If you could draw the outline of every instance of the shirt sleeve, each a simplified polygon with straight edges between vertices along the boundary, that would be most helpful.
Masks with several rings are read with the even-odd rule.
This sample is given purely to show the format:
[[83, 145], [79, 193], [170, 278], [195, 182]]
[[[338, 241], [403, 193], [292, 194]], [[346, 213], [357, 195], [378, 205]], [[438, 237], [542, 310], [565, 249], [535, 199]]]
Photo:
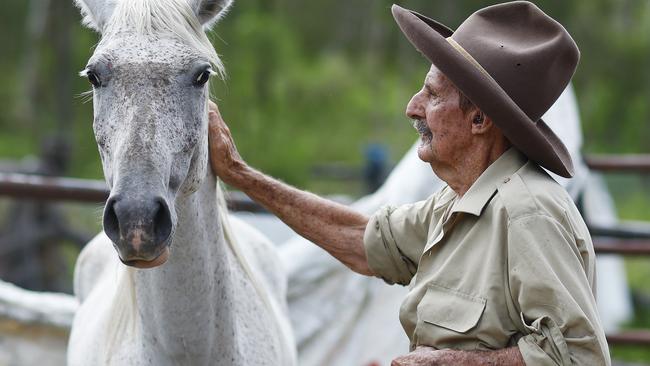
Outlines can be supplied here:
[[390, 284], [398, 283], [407, 286], [417, 271], [417, 263], [427, 241], [429, 225], [431, 221], [435, 195], [426, 200], [394, 208], [389, 206], [383, 207], [371, 217], [365, 230], [364, 239], [364, 244], [369, 267], [378, 276]]
[[598, 315], [596, 305], [580, 251], [573, 234], [554, 219], [544, 215], [533, 215], [520, 218], [510, 222], [508, 229], [508, 263], [510, 292], [515, 306], [520, 313], [520, 322], [526, 332], [518, 341], [518, 347], [527, 365], [610, 365], [609, 351]]

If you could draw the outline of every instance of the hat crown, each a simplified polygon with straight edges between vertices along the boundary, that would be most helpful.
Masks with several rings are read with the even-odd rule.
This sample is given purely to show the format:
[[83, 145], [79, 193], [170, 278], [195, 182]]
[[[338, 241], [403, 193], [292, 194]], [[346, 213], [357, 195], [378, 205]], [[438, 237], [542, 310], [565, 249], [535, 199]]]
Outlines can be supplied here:
[[454, 33], [452, 38], [466, 50], [492, 77], [531, 120], [536, 121], [550, 108], [568, 84], [576, 69], [579, 58], [579, 51], [576, 44], [563, 26], [544, 13], [534, 4], [524, 1], [518, 1], [488, 7], [480, 10], [469, 17]]

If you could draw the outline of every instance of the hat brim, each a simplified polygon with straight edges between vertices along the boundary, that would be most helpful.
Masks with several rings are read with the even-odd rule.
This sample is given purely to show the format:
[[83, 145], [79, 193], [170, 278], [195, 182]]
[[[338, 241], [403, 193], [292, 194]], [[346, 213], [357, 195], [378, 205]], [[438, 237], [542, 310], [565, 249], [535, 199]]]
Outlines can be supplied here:
[[394, 4], [391, 9], [396, 22], [409, 41], [451, 81], [454, 85], [498, 126], [511, 143], [531, 160], [554, 173], [567, 178], [573, 177], [574, 171], [573, 165], [569, 152], [559, 138], [546, 124], [543, 120], [532, 121], [499, 85], [494, 79], [486, 75], [445, 39], [453, 34], [452, 30], [436, 21]]

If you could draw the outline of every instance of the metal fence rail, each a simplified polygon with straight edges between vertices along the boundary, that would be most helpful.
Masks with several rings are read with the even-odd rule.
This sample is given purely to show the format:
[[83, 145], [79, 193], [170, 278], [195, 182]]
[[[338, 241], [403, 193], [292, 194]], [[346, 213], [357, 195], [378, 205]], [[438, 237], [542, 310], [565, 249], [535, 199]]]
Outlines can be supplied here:
[[639, 173], [650, 173], [650, 154], [637, 154], [615, 155], [597, 154], [599, 155], [587, 155], [584, 159], [588, 167], [594, 170], [605, 172], [616, 172]]
[[0, 195], [14, 198], [35, 200], [42, 201], [67, 201], [96, 203], [106, 201], [109, 195], [109, 191], [103, 181], [56, 177], [11, 173], [0, 173]]
[[630, 256], [637, 256], [639, 255], [650, 256], [650, 240], [614, 240], [607, 238], [593, 238], [594, 249], [597, 254], [616, 254]]
[[606, 336], [607, 340], [610, 345], [620, 345], [643, 346], [648, 346], [650, 343], [650, 331], [641, 330], [637, 331], [627, 331], [616, 334], [610, 334]]
[[[63, 201], [89, 203], [98, 203], [105, 202], [108, 198], [110, 193], [105, 183], [99, 180], [80, 179], [12, 173], [0, 173], [0, 196], [4, 196], [19, 199], [26, 199], [40, 201]], [[265, 209], [240, 192], [233, 191], [227, 194], [228, 207], [233, 211], [265, 212]]]

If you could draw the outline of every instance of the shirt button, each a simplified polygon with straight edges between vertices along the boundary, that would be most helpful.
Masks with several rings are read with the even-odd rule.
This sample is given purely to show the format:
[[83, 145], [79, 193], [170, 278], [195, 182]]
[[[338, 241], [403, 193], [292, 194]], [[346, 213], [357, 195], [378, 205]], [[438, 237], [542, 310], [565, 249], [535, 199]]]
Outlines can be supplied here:
[[506, 178], [505, 178], [503, 182], [504, 183], [508, 183], [510, 181], [510, 177]]
[[375, 223], [375, 227], [378, 231], [380, 229], [380, 225], [378, 221]]

